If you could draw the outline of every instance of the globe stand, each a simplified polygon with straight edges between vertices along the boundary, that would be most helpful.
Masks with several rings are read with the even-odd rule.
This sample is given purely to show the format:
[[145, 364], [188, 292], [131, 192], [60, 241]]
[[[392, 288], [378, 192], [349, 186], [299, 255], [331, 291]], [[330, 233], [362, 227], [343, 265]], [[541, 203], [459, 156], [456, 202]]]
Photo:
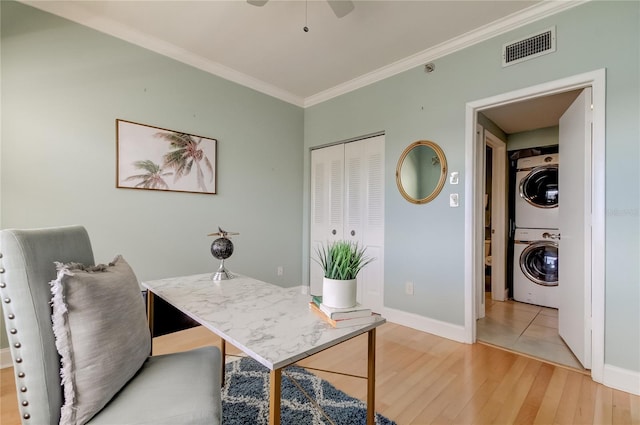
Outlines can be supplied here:
[[224, 263], [224, 259], [221, 259], [220, 265], [217, 271], [212, 275], [212, 279], [213, 281], [217, 281], [226, 280], [234, 278], [234, 275], [232, 274], [225, 268]]
[[228, 237], [230, 235], [237, 235], [238, 233], [227, 232], [219, 228], [219, 232], [210, 234], [207, 236], [221, 236], [212, 242], [211, 247], [211, 253], [213, 257], [220, 260], [220, 264], [218, 269], [211, 277], [213, 281], [219, 281], [233, 279], [234, 275], [225, 268], [224, 261], [232, 255], [234, 248], [233, 244]]

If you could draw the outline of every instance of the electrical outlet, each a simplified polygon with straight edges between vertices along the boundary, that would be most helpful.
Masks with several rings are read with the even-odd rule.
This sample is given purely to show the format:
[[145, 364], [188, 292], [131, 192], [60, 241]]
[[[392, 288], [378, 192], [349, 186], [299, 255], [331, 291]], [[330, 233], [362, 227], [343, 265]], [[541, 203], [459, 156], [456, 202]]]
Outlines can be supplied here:
[[277, 276], [283, 276], [284, 272], [283, 266], [278, 266], [277, 269]]
[[409, 281], [405, 282], [405, 293], [408, 295], [413, 295], [414, 293], [414, 285], [412, 281]]

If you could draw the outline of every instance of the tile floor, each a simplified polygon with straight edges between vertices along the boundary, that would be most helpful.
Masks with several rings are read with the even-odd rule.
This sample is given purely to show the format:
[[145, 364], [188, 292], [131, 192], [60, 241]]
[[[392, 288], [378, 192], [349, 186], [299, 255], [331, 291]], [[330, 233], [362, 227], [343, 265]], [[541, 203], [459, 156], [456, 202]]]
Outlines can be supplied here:
[[477, 339], [495, 345], [584, 371], [582, 367], [558, 334], [558, 309], [536, 306], [511, 300], [502, 302], [492, 300], [488, 292], [485, 309], [486, 317], [477, 321]]

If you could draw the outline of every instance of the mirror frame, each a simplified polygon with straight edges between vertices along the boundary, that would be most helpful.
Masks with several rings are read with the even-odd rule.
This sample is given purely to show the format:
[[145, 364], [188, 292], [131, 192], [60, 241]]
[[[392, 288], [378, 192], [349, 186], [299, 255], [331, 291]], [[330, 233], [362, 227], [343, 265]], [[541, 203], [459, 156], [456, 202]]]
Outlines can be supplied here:
[[[420, 140], [409, 145], [402, 153], [398, 161], [396, 171], [396, 182], [398, 189], [403, 197], [408, 201], [415, 204], [424, 204], [430, 202], [440, 193], [444, 186], [447, 175], [447, 162], [443, 151], [437, 143], [427, 140]], [[407, 193], [404, 188], [401, 179], [401, 169], [405, 159], [412, 150], [419, 146], [427, 146], [434, 150], [440, 162], [441, 169], [440, 178], [433, 191], [427, 197], [418, 199], [414, 198]]]

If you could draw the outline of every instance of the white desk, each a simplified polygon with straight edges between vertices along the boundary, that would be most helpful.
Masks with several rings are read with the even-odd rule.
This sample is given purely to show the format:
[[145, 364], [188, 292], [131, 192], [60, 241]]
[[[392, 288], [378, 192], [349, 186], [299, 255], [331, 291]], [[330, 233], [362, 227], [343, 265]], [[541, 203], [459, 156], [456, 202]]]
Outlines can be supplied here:
[[148, 289], [149, 320], [152, 327], [153, 313], [153, 295], [158, 296], [219, 336], [223, 342], [221, 349], [224, 357], [226, 340], [265, 366], [270, 369], [270, 424], [278, 425], [280, 421], [280, 388], [282, 368], [323, 350], [364, 333], [368, 333], [368, 393], [367, 398], [368, 424], [374, 424], [375, 406], [375, 328], [387, 321], [379, 316], [372, 324], [335, 329], [318, 317], [309, 308], [310, 295], [302, 294], [301, 287], [284, 288], [240, 275], [233, 279], [217, 282], [211, 281], [211, 273], [149, 281], [141, 284]]

